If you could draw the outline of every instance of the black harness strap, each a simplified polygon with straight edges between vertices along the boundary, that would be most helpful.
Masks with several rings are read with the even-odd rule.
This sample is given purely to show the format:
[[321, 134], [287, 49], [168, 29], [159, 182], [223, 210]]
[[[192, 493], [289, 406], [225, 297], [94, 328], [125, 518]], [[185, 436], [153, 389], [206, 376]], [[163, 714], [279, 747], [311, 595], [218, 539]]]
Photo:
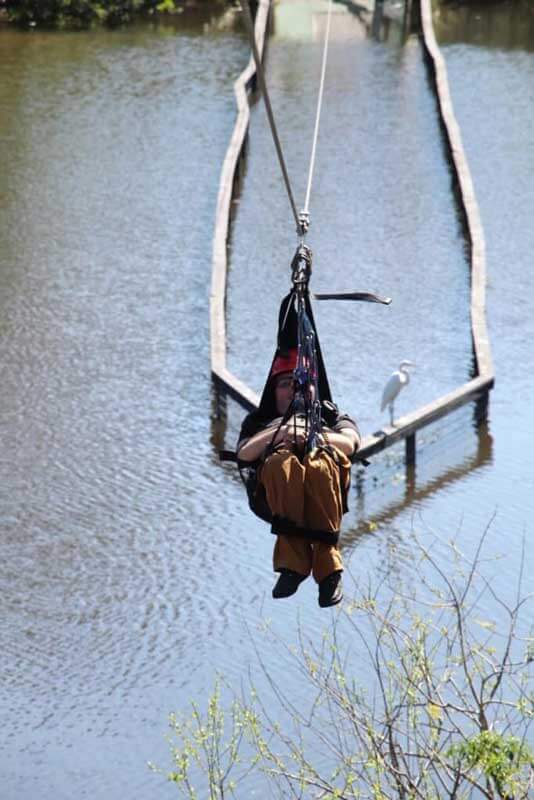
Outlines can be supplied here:
[[314, 530], [297, 526], [294, 522], [286, 518], [274, 515], [272, 520], [271, 533], [279, 535], [297, 536], [308, 540], [311, 542], [321, 542], [332, 545], [337, 545], [339, 538], [339, 531]]
[[[219, 460], [223, 462], [231, 462], [239, 464], [240, 463], [249, 466], [247, 462], [239, 462], [238, 456], [236, 451], [226, 450], [220, 450], [219, 453]], [[369, 466], [370, 462], [366, 459], [359, 456], [357, 452], [348, 458], [352, 464], [360, 464], [365, 467]]]
[[220, 450], [219, 453], [219, 461], [238, 463], [237, 451], [225, 450]]

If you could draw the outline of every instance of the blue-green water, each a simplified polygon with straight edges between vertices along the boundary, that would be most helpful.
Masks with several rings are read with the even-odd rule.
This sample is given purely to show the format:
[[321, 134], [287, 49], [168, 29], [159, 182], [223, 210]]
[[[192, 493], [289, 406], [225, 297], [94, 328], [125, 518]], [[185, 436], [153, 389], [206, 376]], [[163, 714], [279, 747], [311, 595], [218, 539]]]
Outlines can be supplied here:
[[[1, 448], [0, 481], [1, 703], [4, 734], [0, 741], [3, 800], [128, 797], [138, 800], [177, 796], [172, 786], [146, 769], [148, 759], [167, 767], [166, 714], [206, 698], [218, 670], [236, 689], [250, 668], [259, 691], [269, 691], [252, 644], [251, 635], [269, 672], [302, 704], [308, 694], [298, 675], [256, 629], [267, 618], [286, 643], [295, 641], [298, 614], [303, 632], [316, 640], [333, 617], [317, 607], [314, 585], [306, 583], [292, 602], [271, 601], [271, 538], [248, 510], [234, 470], [219, 465], [212, 441], [208, 322], [212, 230], [220, 169], [234, 120], [233, 81], [248, 58], [247, 45], [230, 17], [192, 11], [173, 25], [75, 34], [0, 32], [1, 256], [0, 277]], [[318, 324], [336, 398], [370, 433], [383, 422], [378, 407], [382, 385], [402, 357], [417, 361], [415, 377], [398, 404], [404, 412], [464, 382], [470, 369], [467, 266], [432, 96], [417, 39], [402, 44], [399, 21], [382, 28], [379, 42], [339, 7], [334, 26], [312, 205], [311, 245], [315, 254], [314, 288], [371, 288], [394, 296], [392, 308], [331, 306], [319, 309]], [[411, 578], [412, 533], [437, 533], [436, 553], [445, 559], [445, 540], [454, 533], [469, 552], [495, 511], [487, 552], [507, 555], [493, 570], [494, 589], [505, 594], [515, 582], [523, 538], [533, 517], [531, 294], [533, 147], [533, 55], [525, 46], [466, 41], [462, 25], [444, 49], [455, 103], [485, 225], [488, 256], [488, 317], [496, 371], [488, 434], [478, 437], [465, 410], [424, 436], [414, 483], [406, 483], [400, 451], [373, 460], [359, 495], [354, 485], [344, 534], [348, 595], [355, 581], [378, 580], [390, 569]], [[232, 238], [228, 311], [231, 366], [258, 391], [272, 355], [277, 301], [286, 288], [295, 239], [261, 106], [254, 106], [248, 166]], [[266, 72], [298, 196], [303, 194], [320, 58], [321, 13], [287, 27], [286, 2], [275, 19]], [[230, 407], [228, 438], [233, 438], [240, 412]], [[246, 796], [262, 796], [261, 781], [251, 781]], [[488, 598], [487, 614], [499, 612]]]

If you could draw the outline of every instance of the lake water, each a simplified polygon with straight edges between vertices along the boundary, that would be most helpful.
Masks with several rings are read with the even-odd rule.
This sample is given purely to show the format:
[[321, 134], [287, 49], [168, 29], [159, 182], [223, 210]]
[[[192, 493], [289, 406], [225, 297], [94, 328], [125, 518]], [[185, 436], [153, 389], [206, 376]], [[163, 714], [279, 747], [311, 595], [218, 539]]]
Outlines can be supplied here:
[[[173, 24], [71, 34], [0, 30], [1, 260], [0, 291], [0, 486], [1, 708], [0, 767], [4, 800], [129, 797], [135, 800], [177, 797], [173, 787], [147, 770], [148, 759], [168, 767], [167, 712], [205, 701], [218, 671], [236, 689], [249, 668], [260, 691], [269, 689], [253, 648], [256, 644], [270, 675], [304, 703], [307, 689], [256, 629], [268, 619], [283, 641], [293, 643], [298, 626], [313, 640], [337, 614], [320, 610], [310, 581], [286, 604], [271, 601], [271, 536], [248, 511], [236, 472], [218, 463], [209, 366], [208, 304], [212, 237], [219, 173], [235, 117], [232, 83], [248, 59], [248, 46], [232, 14], [210, 5], [181, 15]], [[392, 307], [323, 304], [316, 316], [335, 398], [371, 433], [384, 423], [378, 408], [383, 383], [403, 357], [418, 362], [412, 381], [399, 400], [398, 413], [407, 412], [464, 382], [470, 375], [469, 278], [464, 242], [421, 48], [416, 37], [402, 42], [402, 10], [392, 5], [378, 26], [336, 4], [312, 203], [313, 289], [371, 289], [394, 297]], [[381, 454], [354, 489], [343, 533], [348, 588], [394, 569], [410, 578], [413, 534], [434, 538], [438, 557], [453, 534], [469, 553], [494, 514], [486, 551], [506, 557], [490, 568], [496, 593], [506, 594], [515, 584], [524, 536], [528, 537], [534, 510], [532, 339], [534, 158], [533, 35], [513, 36], [502, 20], [448, 9], [438, 20], [456, 109], [485, 227], [488, 263], [488, 319], [496, 373], [487, 429], [476, 431], [468, 408], [422, 435], [415, 480], [406, 481], [400, 449]], [[233, 229], [228, 300], [229, 366], [259, 392], [274, 348], [277, 303], [289, 284], [289, 265], [296, 242], [261, 104], [253, 108], [247, 171]], [[298, 203], [303, 196], [320, 64], [324, 3], [307, 10], [287, 1], [276, 11], [266, 72]], [[227, 442], [233, 443], [241, 412], [229, 404]], [[252, 783], [246, 796], [261, 796], [260, 784]], [[532, 554], [527, 550], [526, 576], [532, 576]], [[498, 617], [499, 610], [488, 600], [487, 613]]]

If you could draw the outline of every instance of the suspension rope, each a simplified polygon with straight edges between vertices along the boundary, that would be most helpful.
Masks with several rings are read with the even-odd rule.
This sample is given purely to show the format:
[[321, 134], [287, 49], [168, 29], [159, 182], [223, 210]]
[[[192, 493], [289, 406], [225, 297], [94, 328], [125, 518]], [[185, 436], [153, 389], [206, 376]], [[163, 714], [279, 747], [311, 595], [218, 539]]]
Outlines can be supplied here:
[[270, 100], [266, 85], [260, 57], [257, 48], [256, 40], [253, 23], [248, 0], [241, 0], [244, 18], [251, 45], [257, 72], [258, 79], [265, 104], [267, 115], [287, 192], [297, 229], [297, 233], [302, 234], [302, 228], [295, 202], [286, 166], [280, 141], [278, 135]]
[[329, 42], [333, 0], [329, 0], [325, 38], [324, 42], [320, 83], [318, 97], [314, 133], [309, 168], [307, 188], [304, 206], [302, 213], [309, 220], [309, 206], [312, 182], [315, 164], [316, 151], [322, 107], [324, 86], [328, 53], [328, 46]]
[[329, 0], [325, 38], [323, 50], [321, 73], [316, 113], [304, 207], [300, 214], [298, 214], [289, 178], [266, 84], [262, 64], [257, 48], [253, 23], [248, 0], [241, 0], [244, 19], [250, 41], [257, 72], [258, 79], [265, 104], [268, 119], [289, 200], [296, 225], [298, 235], [303, 238], [309, 228], [309, 206], [316, 156], [316, 151], [322, 107], [330, 31], [333, 0]]

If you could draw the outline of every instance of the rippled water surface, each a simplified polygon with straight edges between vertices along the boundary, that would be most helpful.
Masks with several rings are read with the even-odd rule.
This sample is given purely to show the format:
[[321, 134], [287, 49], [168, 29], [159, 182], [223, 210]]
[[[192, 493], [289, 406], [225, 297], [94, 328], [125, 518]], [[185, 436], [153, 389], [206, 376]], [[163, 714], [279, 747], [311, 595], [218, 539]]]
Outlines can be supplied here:
[[[249, 664], [263, 687], [250, 632], [265, 616], [292, 642], [299, 612], [304, 630], [314, 636], [331, 618], [318, 610], [310, 581], [292, 603], [271, 603], [270, 536], [248, 510], [233, 469], [219, 466], [213, 441], [207, 312], [211, 263], [211, 240], [220, 168], [234, 119], [232, 83], [248, 57], [246, 42], [226, 16], [196, 11], [168, 26], [73, 34], [0, 31], [0, 203], [0, 355], [2, 386], [0, 397], [0, 671], [2, 800], [129, 797], [134, 800], [177, 796], [173, 788], [147, 771], [147, 759], [168, 766], [164, 736], [168, 711], [205, 698], [218, 669], [236, 686]], [[470, 376], [469, 281], [464, 245], [432, 96], [417, 38], [403, 43], [399, 16], [369, 37], [370, 26], [338, 6], [336, 11], [312, 204], [311, 245], [315, 254], [314, 289], [374, 289], [394, 297], [393, 306], [328, 306], [318, 309], [318, 324], [336, 398], [370, 432], [382, 424], [377, 406], [383, 382], [402, 357], [417, 361], [415, 376], [398, 405], [405, 412], [453, 388]], [[415, 482], [405, 480], [401, 451], [383, 454], [369, 469], [345, 526], [345, 557], [356, 580], [393, 568], [410, 572], [412, 532], [434, 530], [440, 542], [456, 532], [469, 551], [495, 511], [489, 549], [509, 556], [494, 576], [496, 589], [505, 591], [515, 580], [523, 536], [532, 523], [534, 490], [532, 348], [532, 270], [534, 59], [531, 46], [474, 39], [450, 17], [444, 53], [486, 231], [488, 258], [488, 314], [497, 378], [491, 401], [489, 431], [475, 432], [468, 409], [423, 435]], [[228, 306], [231, 368], [259, 391], [272, 354], [277, 303], [288, 284], [288, 265], [296, 243], [262, 109], [253, 110], [248, 167], [233, 229]], [[311, 18], [287, 1], [276, 12], [266, 72], [295, 188], [303, 196], [320, 57], [321, 4]], [[287, 669], [275, 651], [261, 652], [271, 677]], [[295, 698], [304, 694], [297, 674], [281, 673]], [[229, 408], [228, 440], [234, 436], [240, 412]]]
[[0, 297], [2, 366], [0, 488], [2, 530], [0, 568], [3, 733], [1, 746], [3, 798], [113, 797], [121, 790], [131, 797], [161, 797], [165, 792], [146, 768], [146, 761], [162, 750], [167, 712], [179, 702], [178, 686], [202, 685], [202, 667], [215, 630], [225, 629], [236, 570], [222, 577], [229, 503], [227, 478], [214, 463], [210, 441], [210, 400], [207, 304], [212, 228], [219, 171], [234, 120], [232, 83], [248, 57], [241, 34], [217, 30], [220, 20], [199, 13], [175, 26], [70, 34], [1, 32], [0, 133], [3, 154], [0, 182], [2, 199]]

